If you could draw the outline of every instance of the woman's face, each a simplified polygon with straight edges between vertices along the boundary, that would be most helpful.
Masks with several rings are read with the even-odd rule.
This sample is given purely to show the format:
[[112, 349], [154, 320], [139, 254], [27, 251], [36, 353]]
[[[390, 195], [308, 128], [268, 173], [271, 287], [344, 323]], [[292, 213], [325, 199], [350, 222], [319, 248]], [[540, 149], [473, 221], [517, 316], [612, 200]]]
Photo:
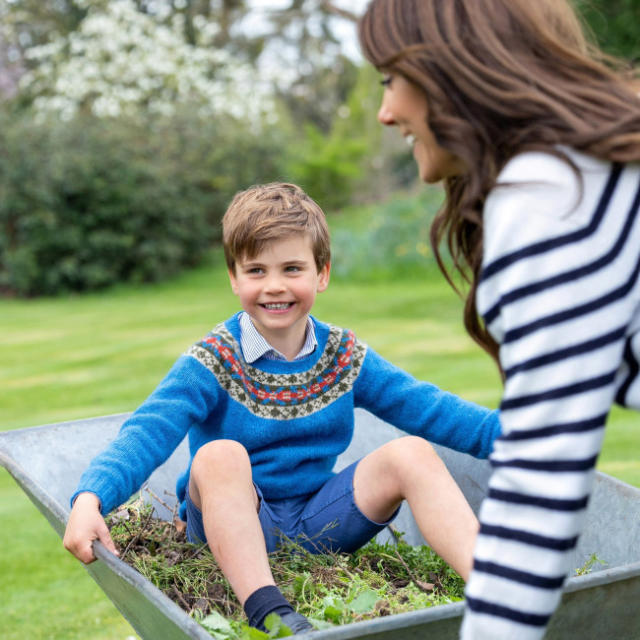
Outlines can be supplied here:
[[414, 157], [417, 163], [420, 177], [424, 182], [433, 183], [458, 174], [462, 171], [462, 161], [438, 144], [427, 122], [428, 108], [427, 99], [423, 91], [399, 73], [386, 74], [383, 80], [384, 92], [377, 119], [383, 124], [389, 126], [396, 126], [412, 148]]

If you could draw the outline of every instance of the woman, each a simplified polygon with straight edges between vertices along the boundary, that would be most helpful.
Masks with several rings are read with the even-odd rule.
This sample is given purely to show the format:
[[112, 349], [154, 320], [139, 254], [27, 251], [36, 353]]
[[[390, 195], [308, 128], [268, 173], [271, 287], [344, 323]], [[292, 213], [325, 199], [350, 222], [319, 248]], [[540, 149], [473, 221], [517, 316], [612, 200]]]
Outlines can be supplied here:
[[428, 183], [444, 180], [447, 200], [432, 225], [432, 241], [442, 269], [452, 282], [436, 249], [445, 239], [457, 270], [470, 282], [463, 316], [469, 334], [498, 361], [505, 384], [501, 408], [502, 434], [491, 457], [494, 470], [482, 509], [473, 570], [467, 586], [467, 609], [462, 628], [462, 638], [540, 639], [558, 602], [583, 522], [606, 418], [613, 402], [640, 408], [640, 123], [640, 102], [629, 71], [625, 72], [586, 43], [578, 19], [566, 0], [373, 0], [359, 24], [359, 36], [365, 57], [383, 73], [384, 96], [378, 116], [383, 125], [396, 126], [412, 145], [421, 178]]

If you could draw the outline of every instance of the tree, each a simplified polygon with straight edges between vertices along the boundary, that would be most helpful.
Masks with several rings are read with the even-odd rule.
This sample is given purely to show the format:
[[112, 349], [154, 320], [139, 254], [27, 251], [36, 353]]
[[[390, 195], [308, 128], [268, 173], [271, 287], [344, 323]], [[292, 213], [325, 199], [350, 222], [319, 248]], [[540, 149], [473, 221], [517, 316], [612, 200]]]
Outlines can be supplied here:
[[[253, 87], [247, 90], [253, 95], [267, 84], [271, 85], [281, 98], [298, 127], [309, 121], [324, 132], [329, 131], [337, 109], [345, 100], [355, 81], [356, 71], [352, 57], [346, 55], [345, 42], [350, 41], [353, 50], [354, 37], [344, 35], [346, 28], [354, 32], [355, 14], [337, 5], [337, 0], [290, 0], [256, 5], [254, 0], [58, 0], [51, 2], [36, 0], [0, 0], [0, 95], [10, 96], [16, 92], [18, 78], [28, 72], [26, 103], [39, 95], [39, 105], [53, 105], [49, 98], [57, 93], [47, 83], [47, 77], [54, 73], [74, 79], [83, 48], [88, 52], [90, 42], [87, 36], [98, 15], [112, 16], [124, 4], [134, 25], [146, 20], [147, 32], [154, 28], [168, 30], [185, 45], [199, 51], [199, 60], [193, 69], [203, 69], [203, 58], [213, 58], [210, 51], [222, 52], [238, 66], [242, 63], [256, 67], [258, 74], [252, 77]], [[94, 108], [100, 113], [116, 111], [114, 100], [98, 98]], [[115, 86], [121, 104], [126, 93], [131, 101], [136, 91], [129, 82], [126, 92]], [[115, 35], [114, 42], [133, 48], [135, 43]], [[212, 71], [219, 78], [220, 60], [210, 60]], [[59, 110], [71, 111], [68, 101], [57, 100]], [[83, 94], [84, 109], [91, 101], [90, 95]], [[153, 108], [158, 106], [157, 100], [148, 99]], [[70, 83], [62, 80], [62, 86], [71, 90]], [[167, 58], [159, 47], [158, 57]], [[246, 68], [238, 74], [249, 77]], [[185, 54], [182, 60], [194, 61]], [[95, 68], [95, 60], [90, 62], [90, 68]], [[162, 46], [160, 35], [155, 41]], [[68, 45], [73, 41], [75, 49]]]
[[171, 115], [177, 106], [186, 104], [198, 106], [202, 115], [228, 114], [257, 123], [263, 112], [270, 109], [269, 87], [259, 77], [249, 64], [238, 62], [226, 51], [210, 44], [218, 32], [212, 22], [199, 30], [197, 43], [186, 42], [183, 14], [174, 14], [168, 24], [159, 17], [140, 11], [132, 0], [113, 0], [109, 2], [92, 4], [76, 29], [52, 39], [48, 43], [27, 48], [25, 56], [31, 68], [22, 79], [21, 88], [39, 113], [56, 113], [67, 119], [79, 112], [89, 112], [100, 117], [126, 115], [144, 112], [153, 115]]

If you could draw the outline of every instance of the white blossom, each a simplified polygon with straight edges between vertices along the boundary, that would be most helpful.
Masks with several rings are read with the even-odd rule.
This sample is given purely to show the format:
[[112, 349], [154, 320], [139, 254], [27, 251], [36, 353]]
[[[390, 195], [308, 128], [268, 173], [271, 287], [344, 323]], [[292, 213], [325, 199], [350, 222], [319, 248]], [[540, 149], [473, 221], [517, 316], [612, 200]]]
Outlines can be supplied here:
[[245, 119], [252, 128], [258, 127], [268, 113], [271, 121], [275, 112], [271, 90], [250, 65], [237, 62], [225, 51], [208, 44], [220, 28], [199, 15], [198, 31], [205, 46], [193, 46], [184, 39], [184, 25], [180, 16], [176, 16], [169, 26], [160, 23], [158, 18], [138, 11], [132, 0], [118, 0], [92, 5], [90, 0], [82, 0], [89, 11], [78, 29], [45, 45], [30, 47], [26, 55], [35, 67], [22, 78], [21, 88], [35, 96], [34, 107], [43, 114], [55, 113], [65, 118], [71, 117], [81, 109], [90, 109], [97, 117], [111, 117], [145, 111], [170, 117], [181, 104], [192, 104], [205, 116], [228, 114], [236, 118]]

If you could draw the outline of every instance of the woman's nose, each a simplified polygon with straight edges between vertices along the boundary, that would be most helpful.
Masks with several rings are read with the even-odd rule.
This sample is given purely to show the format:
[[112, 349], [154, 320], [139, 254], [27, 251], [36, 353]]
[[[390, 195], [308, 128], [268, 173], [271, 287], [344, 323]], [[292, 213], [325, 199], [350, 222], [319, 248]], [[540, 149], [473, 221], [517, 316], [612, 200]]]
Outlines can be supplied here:
[[392, 113], [389, 108], [385, 104], [383, 100], [380, 107], [377, 115], [378, 121], [382, 124], [387, 126], [391, 126], [395, 124], [395, 120]]

